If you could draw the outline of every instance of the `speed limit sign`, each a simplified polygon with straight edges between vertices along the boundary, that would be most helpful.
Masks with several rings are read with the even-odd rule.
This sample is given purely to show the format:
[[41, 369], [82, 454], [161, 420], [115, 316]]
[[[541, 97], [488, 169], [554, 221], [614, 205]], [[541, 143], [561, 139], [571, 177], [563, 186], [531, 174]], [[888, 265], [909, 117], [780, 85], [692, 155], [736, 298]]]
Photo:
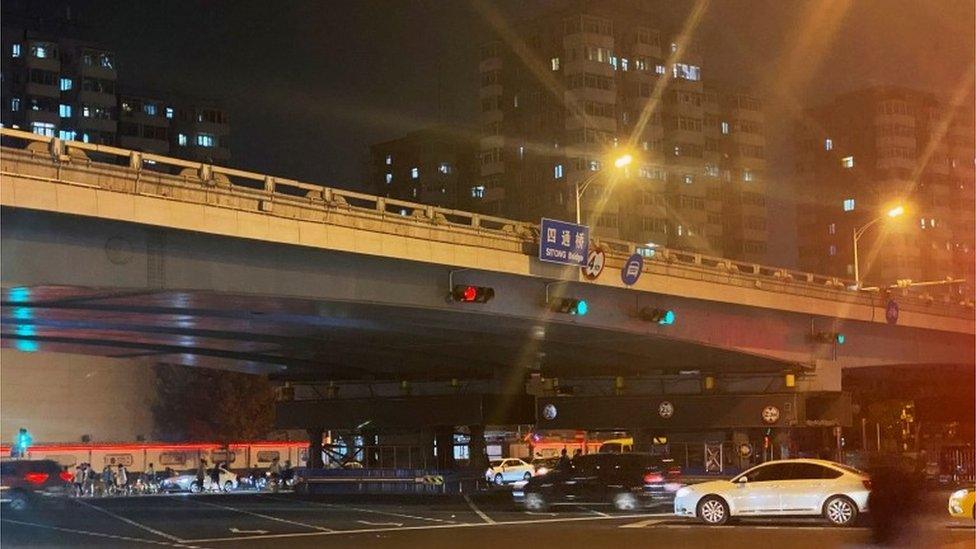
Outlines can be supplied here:
[[595, 247], [588, 252], [586, 265], [581, 268], [582, 273], [585, 278], [589, 280], [595, 280], [603, 271], [605, 263], [605, 253], [600, 247]]

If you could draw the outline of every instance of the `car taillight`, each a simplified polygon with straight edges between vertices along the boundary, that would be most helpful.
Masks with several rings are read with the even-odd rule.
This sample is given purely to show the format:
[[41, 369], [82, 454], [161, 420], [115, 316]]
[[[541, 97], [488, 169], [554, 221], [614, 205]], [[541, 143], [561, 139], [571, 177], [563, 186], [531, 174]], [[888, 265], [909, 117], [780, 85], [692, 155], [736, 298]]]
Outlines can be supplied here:
[[60, 479], [65, 482], [70, 482], [74, 479], [73, 474], [67, 471], [61, 471], [59, 474]]
[[654, 472], [650, 472], [645, 474], [643, 478], [644, 484], [653, 484], [663, 482], [664, 478], [662, 474]]
[[24, 480], [31, 484], [38, 485], [42, 484], [48, 480], [49, 476], [47, 473], [39, 472], [29, 472], [24, 475]]
[[871, 490], [872, 486], [872, 483], [870, 479], [865, 479], [861, 481], [863, 482], [862, 483], [865, 488], [866, 489]]

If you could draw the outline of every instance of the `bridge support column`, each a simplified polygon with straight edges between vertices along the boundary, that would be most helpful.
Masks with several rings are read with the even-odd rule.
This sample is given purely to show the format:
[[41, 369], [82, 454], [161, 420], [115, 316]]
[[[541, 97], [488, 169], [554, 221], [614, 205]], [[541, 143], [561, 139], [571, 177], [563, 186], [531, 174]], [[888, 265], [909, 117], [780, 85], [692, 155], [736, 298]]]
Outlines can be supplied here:
[[379, 466], [377, 443], [378, 438], [376, 434], [371, 432], [366, 432], [362, 434], [363, 446], [363, 465], [368, 468], [373, 468]]
[[316, 427], [307, 429], [309, 439], [308, 460], [308, 467], [312, 469], [319, 469], [324, 467], [322, 452], [323, 448], [322, 441], [324, 428]]
[[469, 462], [471, 467], [477, 471], [485, 471], [488, 466], [488, 460], [486, 448], [485, 429], [484, 425], [470, 425], [469, 430], [470, 434], [469, 453], [470, 458]]
[[454, 426], [440, 426], [435, 429], [435, 439], [437, 451], [437, 456], [436, 465], [438, 469], [451, 469], [455, 467], [454, 452]]

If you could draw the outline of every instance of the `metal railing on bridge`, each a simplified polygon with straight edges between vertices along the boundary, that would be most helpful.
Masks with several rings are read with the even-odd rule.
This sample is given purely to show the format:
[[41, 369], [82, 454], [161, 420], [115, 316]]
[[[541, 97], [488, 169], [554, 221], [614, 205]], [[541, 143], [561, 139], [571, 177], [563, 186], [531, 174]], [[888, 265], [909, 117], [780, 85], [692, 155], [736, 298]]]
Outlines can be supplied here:
[[[0, 128], [4, 143], [27, 142], [26, 148], [2, 147], [4, 162], [1, 175], [53, 181], [74, 185], [195, 202], [286, 217], [343, 225], [343, 217], [372, 218], [433, 229], [425, 238], [449, 240], [452, 232], [468, 232], [482, 237], [481, 246], [535, 255], [539, 236], [537, 224], [311, 184], [264, 174], [98, 144], [69, 141], [8, 128]], [[878, 294], [857, 290], [852, 280], [696, 253], [600, 237], [594, 239], [607, 251], [607, 265], [620, 267], [632, 253], [640, 253], [648, 258], [643, 269], [652, 273], [865, 305], [878, 305]], [[972, 297], [939, 299], [903, 289], [899, 301], [901, 309], [953, 316], [972, 316]], [[8, 171], [11, 161], [30, 161], [51, 167], [53, 178]], [[132, 185], [120, 186], [108, 180], [115, 177], [131, 178]], [[93, 172], [96, 177], [82, 177]], [[69, 174], [77, 179], [65, 179]]]

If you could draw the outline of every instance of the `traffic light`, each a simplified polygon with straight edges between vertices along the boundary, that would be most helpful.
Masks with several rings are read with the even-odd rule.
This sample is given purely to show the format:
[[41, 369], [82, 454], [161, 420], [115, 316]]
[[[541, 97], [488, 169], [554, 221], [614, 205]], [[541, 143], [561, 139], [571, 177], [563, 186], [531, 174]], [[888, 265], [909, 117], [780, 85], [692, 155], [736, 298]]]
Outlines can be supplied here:
[[548, 304], [549, 309], [554, 312], [565, 314], [569, 314], [581, 316], [586, 315], [588, 311], [588, 303], [584, 300], [573, 298], [552, 298]]
[[485, 303], [491, 300], [494, 296], [494, 289], [490, 287], [485, 287], [470, 285], [455, 285], [452, 290], [451, 297], [453, 301], [468, 303]]
[[646, 321], [655, 322], [661, 325], [672, 325], [675, 321], [675, 314], [673, 310], [657, 308], [645, 307], [640, 312], [640, 318]]
[[845, 343], [846, 339], [845, 334], [838, 332], [817, 332], [813, 338], [817, 343], [832, 344], [836, 344], [841, 345]]

